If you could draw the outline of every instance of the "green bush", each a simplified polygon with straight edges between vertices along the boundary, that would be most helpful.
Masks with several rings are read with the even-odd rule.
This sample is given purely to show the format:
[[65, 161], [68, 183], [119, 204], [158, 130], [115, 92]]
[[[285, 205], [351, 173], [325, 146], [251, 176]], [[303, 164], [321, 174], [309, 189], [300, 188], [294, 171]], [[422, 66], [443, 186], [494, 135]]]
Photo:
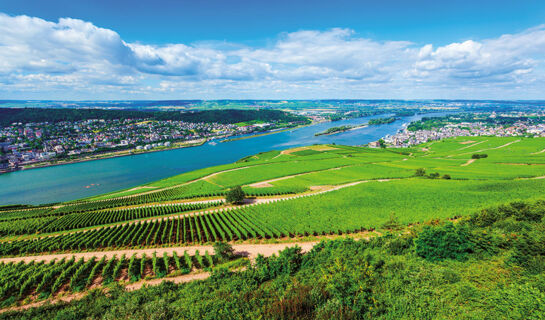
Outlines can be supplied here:
[[418, 256], [430, 261], [436, 261], [446, 259], [453, 259], [462, 261], [467, 258], [467, 254], [473, 251], [473, 244], [470, 240], [470, 234], [469, 229], [465, 226], [454, 226], [451, 222], [444, 225], [434, 227], [426, 226], [415, 241], [415, 249]]

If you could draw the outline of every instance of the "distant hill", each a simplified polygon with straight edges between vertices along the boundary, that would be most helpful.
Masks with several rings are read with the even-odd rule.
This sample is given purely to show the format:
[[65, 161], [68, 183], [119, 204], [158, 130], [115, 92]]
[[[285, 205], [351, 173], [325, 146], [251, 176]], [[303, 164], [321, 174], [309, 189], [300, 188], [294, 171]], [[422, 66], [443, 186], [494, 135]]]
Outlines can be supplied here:
[[0, 108], [0, 125], [5, 126], [15, 122], [27, 123], [32, 122], [49, 122], [53, 123], [63, 121], [76, 121], [92, 119], [103, 119], [107, 120], [120, 119], [143, 119], [166, 120], [193, 122], [213, 122], [226, 124], [257, 120], [268, 122], [271, 121], [283, 121], [287, 122], [300, 121], [306, 122], [308, 118], [279, 110], [269, 110], [265, 109], [257, 110], [238, 110], [234, 109], [218, 110], [212, 110], [188, 112], [172, 111], [152, 111], [118, 110], [90, 109], [62, 109], [54, 108], [50, 109], [38, 108]]

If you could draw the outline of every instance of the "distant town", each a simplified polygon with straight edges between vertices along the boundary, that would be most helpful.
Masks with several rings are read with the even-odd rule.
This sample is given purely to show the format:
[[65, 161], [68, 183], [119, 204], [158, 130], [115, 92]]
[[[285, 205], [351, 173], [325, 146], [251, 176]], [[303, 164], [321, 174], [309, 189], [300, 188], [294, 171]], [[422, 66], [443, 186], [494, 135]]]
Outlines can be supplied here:
[[458, 115], [452, 115], [443, 117], [429, 118], [425, 118], [421, 120], [404, 126], [405, 127], [396, 134], [386, 136], [379, 140], [368, 144], [369, 147], [389, 147], [402, 148], [420, 144], [425, 142], [460, 136], [490, 136], [507, 137], [512, 136], [545, 137], [545, 113], [523, 113], [519, 112], [511, 113], [492, 113], [481, 113]]
[[35, 123], [14, 123], [5, 127], [0, 127], [0, 172], [8, 172], [32, 165], [84, 158], [85, 156], [108, 153], [108, 155], [115, 156], [112, 152], [118, 151], [127, 154], [172, 148], [204, 143], [210, 139], [261, 132], [287, 126], [286, 123], [270, 122], [260, 122], [233, 124], [207, 123], [192, 123], [181, 121], [162, 121], [134, 119], [117, 120], [91, 119], [80, 121], [66, 121], [54, 123], [45, 122]]

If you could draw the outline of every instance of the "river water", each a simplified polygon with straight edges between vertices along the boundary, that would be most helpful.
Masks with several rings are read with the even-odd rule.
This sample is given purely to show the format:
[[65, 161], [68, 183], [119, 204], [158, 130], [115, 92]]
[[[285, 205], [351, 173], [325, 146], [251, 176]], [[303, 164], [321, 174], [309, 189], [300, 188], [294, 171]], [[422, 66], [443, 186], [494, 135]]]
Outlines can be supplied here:
[[314, 134], [335, 126], [348, 125], [357, 125], [365, 123], [372, 118], [385, 116], [374, 116], [323, 123], [265, 136], [222, 143], [207, 143], [202, 146], [170, 150], [130, 156], [85, 162], [13, 172], [0, 175], [0, 205], [20, 203], [25, 204], [38, 204], [73, 200], [131, 187], [196, 169], [233, 162], [249, 155], [272, 150], [280, 150], [304, 145], [330, 143], [350, 145], [359, 145], [374, 141], [388, 134], [394, 134], [406, 123], [417, 120], [427, 115], [418, 115], [406, 117], [389, 124], [371, 126], [333, 135], [314, 136]]

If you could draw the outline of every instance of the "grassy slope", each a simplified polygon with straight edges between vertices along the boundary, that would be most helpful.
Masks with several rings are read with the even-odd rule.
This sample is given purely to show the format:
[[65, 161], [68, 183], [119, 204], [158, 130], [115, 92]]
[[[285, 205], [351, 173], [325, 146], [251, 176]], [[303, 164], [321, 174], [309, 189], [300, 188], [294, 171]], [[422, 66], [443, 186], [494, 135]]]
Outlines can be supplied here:
[[[393, 212], [405, 223], [423, 221], [435, 218], [445, 218], [467, 214], [470, 209], [491, 205], [504, 201], [542, 197], [545, 179], [519, 179], [545, 176], [545, 153], [537, 153], [545, 148], [545, 139], [533, 139], [482, 137], [462, 137], [428, 143], [409, 150], [382, 150], [344, 146], [312, 146], [285, 152], [272, 151], [248, 157], [238, 162], [189, 172], [149, 184], [158, 188], [174, 186], [205, 177], [206, 179], [188, 184], [179, 190], [184, 193], [206, 192], [283, 177], [288, 178], [270, 182], [271, 187], [258, 188], [263, 191], [289, 187], [306, 188], [323, 185], [338, 185], [352, 182], [382, 179], [397, 179], [385, 182], [368, 182], [329, 193], [302, 199], [260, 206], [256, 213], [258, 218], [273, 224], [284, 224], [288, 229], [308, 231], [349, 230], [380, 227]], [[423, 178], [411, 178], [417, 168], [425, 168], [428, 173], [437, 172], [451, 175], [452, 180], [434, 180]], [[469, 163], [472, 153], [487, 153], [489, 157]], [[537, 165], [514, 165], [505, 163], [531, 163]], [[140, 189], [145, 192], [151, 189]]]

